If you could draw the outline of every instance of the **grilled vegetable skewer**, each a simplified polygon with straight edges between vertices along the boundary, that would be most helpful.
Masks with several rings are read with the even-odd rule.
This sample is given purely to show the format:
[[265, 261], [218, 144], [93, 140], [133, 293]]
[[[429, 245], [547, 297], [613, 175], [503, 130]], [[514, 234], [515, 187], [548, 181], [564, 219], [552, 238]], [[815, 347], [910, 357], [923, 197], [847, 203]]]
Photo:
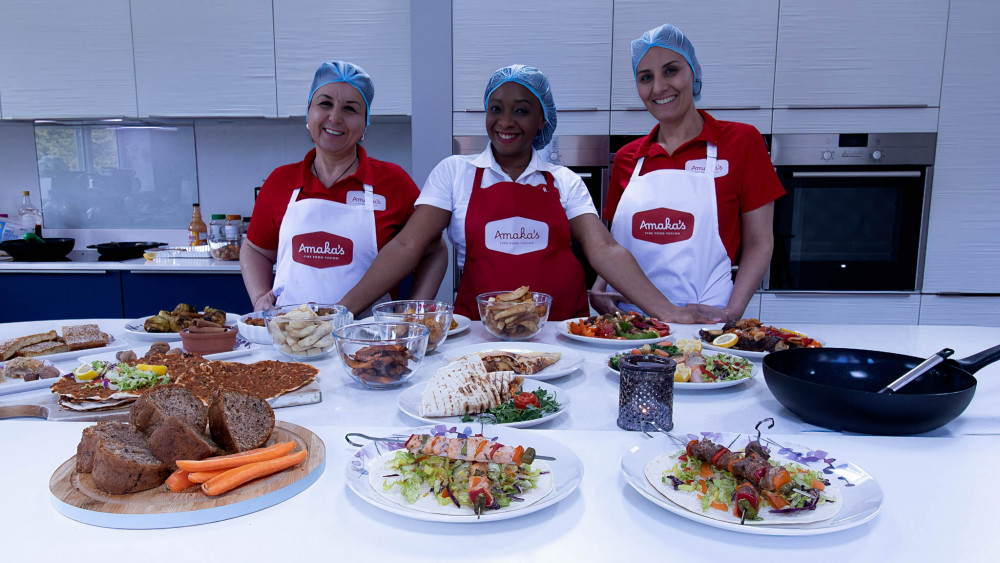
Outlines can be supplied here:
[[414, 434], [406, 441], [405, 448], [413, 454], [432, 455], [446, 457], [451, 459], [476, 462], [486, 462], [515, 465], [530, 464], [535, 460], [535, 448], [528, 448], [508, 446], [488, 440], [482, 437], [472, 436], [464, 439], [418, 434]]
[[488, 465], [484, 462], [475, 462], [470, 466], [469, 489], [469, 496], [477, 517], [482, 515], [486, 508], [493, 505], [495, 500], [491, 490], [491, 484], [488, 474]]
[[746, 450], [747, 454], [742, 456], [731, 451], [725, 447], [714, 443], [707, 439], [701, 441], [693, 440], [687, 444], [687, 454], [702, 461], [707, 462], [719, 469], [727, 471], [739, 479], [744, 479], [754, 485], [757, 489], [787, 495], [792, 492], [792, 479], [787, 470], [779, 466], [772, 466], [767, 460], [766, 449], [758, 443], [756, 445], [748, 444]]

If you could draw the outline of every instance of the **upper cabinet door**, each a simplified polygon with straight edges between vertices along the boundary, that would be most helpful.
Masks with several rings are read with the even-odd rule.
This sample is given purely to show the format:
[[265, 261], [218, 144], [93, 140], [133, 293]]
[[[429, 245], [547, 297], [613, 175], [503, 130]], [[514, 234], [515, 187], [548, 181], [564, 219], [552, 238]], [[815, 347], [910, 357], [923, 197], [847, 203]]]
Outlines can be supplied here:
[[881, 0], [841, 0], [837, 2], [816, 2], [812, 0], [782, 0], [780, 4], [774, 102], [774, 108], [827, 107], [937, 107], [939, 103], [949, 0]]
[[479, 0], [453, 1], [453, 98], [455, 111], [484, 111], [483, 98], [488, 81], [496, 69], [513, 64], [523, 64], [536, 67], [549, 78], [558, 110], [596, 111], [609, 109], [611, 72], [612, 0], [511, 0], [504, 2], [490, 2]]
[[155, 0], [132, 0], [132, 21], [139, 116], [217, 116], [276, 117], [276, 110], [272, 0], [173, 0], [166, 2]]
[[778, 0], [755, 1], [750, 9], [746, 0], [722, 0], [708, 3], [676, 0], [616, 0], [614, 8], [614, 29], [612, 87], [612, 110], [646, 110], [638, 96], [631, 63], [631, 42], [647, 31], [664, 23], [670, 23], [684, 32], [693, 44], [703, 75], [702, 96], [696, 105], [701, 108], [756, 110], [771, 108], [777, 31]]
[[411, 95], [410, 2], [397, 0], [370, 0], [355, 3], [333, 2], [318, 2], [314, 0], [274, 0], [274, 25], [278, 112], [281, 117], [307, 115], [306, 105], [313, 76], [320, 64], [329, 60], [343, 60], [359, 65], [372, 77], [375, 88], [371, 111], [373, 115], [411, 115]]
[[114, 117], [135, 117], [137, 113], [128, 0], [108, 0], [100, 2], [81, 2], [65, 0], [6, 0], [0, 4], [0, 94], [3, 100], [2, 117], [7, 119]]

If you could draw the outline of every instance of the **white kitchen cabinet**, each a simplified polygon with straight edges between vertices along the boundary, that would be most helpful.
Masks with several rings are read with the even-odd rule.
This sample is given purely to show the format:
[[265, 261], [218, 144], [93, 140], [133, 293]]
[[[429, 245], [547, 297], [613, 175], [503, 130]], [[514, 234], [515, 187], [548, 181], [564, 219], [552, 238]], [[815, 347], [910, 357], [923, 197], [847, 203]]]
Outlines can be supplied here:
[[276, 117], [276, 98], [272, 7], [271, 0], [217, 0], [210, 2], [195, 0], [175, 0], [168, 2], [153, 0], [131, 0], [138, 111], [140, 116], [221, 116]]
[[370, 0], [358, 3], [320, 2], [313, 0], [274, 0], [274, 44], [277, 84], [278, 116], [306, 116], [306, 104], [314, 73], [321, 63], [330, 60], [345, 60], [359, 65], [371, 75], [375, 88], [375, 94], [371, 110], [373, 115], [411, 115], [411, 63], [410, 2], [395, 0]]
[[614, 110], [646, 111], [638, 96], [631, 64], [630, 42], [648, 30], [665, 23], [671, 23], [685, 33], [691, 41], [703, 73], [703, 91], [697, 106], [703, 109], [736, 109], [753, 110], [771, 107], [778, 19], [778, 1], [716, 0], [709, 2], [693, 2], [681, 0], [616, 0], [614, 6], [614, 39], [613, 43], [611, 103]]
[[953, 0], [950, 13], [947, 54], [944, 69], [937, 148], [929, 220], [923, 292], [1000, 293], [1000, 191], [997, 180], [997, 149], [1000, 144], [1000, 109], [995, 98], [1000, 90], [1000, 75], [990, 69], [996, 68], [996, 54], [1000, 49], [1000, 3]]
[[995, 326], [1000, 326], [1000, 296], [941, 295], [924, 295], [921, 301], [920, 324], [951, 325]]
[[[465, 0], [453, 2], [453, 103], [455, 112], [484, 111], [483, 98], [488, 81], [496, 69], [513, 64], [524, 64], [536, 67], [549, 78], [561, 122], [564, 112], [609, 110], [611, 79], [612, 0], [555, 0], [544, 2], [533, 0], [513, 0], [501, 3], [478, 0]], [[589, 134], [608, 134], [607, 128]], [[564, 134], [559, 124], [556, 134]]]
[[[835, 2], [816, 2], [812, 0], [782, 0], [780, 4], [774, 94], [774, 108], [827, 107], [938, 107], [943, 65], [949, 0], [842, 0]], [[984, 23], [997, 21], [983, 18]]]
[[[656, 124], [655, 119], [646, 111], [629, 111], [622, 110], [611, 112], [611, 135], [647, 135]], [[763, 109], [743, 110], [735, 110], [713, 109], [708, 111], [715, 119], [725, 121], [734, 121], [752, 125], [757, 128], [760, 133], [767, 134], [772, 132], [772, 109], [767, 108]]]
[[0, 94], [3, 98], [2, 117], [8, 119], [108, 117], [135, 117], [137, 113], [128, 0], [110, 0], [99, 2], [78, 2], [67, 0], [4, 0], [0, 5]]
[[[609, 130], [609, 111], [589, 111], [587, 112], [562, 112], [558, 113], [557, 135], [607, 135]], [[454, 135], [475, 135], [486, 136], [485, 121], [485, 112], [479, 112], [454, 112], [452, 122]]]
[[[918, 323], [920, 312], [920, 294], [833, 294], [811, 293], [765, 293], [761, 295], [760, 308], [760, 319], [767, 324], [779, 325], [793, 323], [860, 324], [891, 324], [912, 325]], [[816, 337], [822, 339], [821, 335]]]

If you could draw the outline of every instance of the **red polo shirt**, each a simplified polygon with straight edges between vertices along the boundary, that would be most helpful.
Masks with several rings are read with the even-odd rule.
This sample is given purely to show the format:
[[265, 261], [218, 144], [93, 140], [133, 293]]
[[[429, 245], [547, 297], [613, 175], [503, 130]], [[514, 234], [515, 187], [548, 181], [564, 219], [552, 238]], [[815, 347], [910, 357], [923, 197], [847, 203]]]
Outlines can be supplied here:
[[688, 163], [704, 165], [707, 154], [707, 142], [717, 145], [717, 170], [715, 180], [720, 235], [730, 258], [734, 263], [741, 243], [741, 214], [760, 208], [782, 196], [785, 192], [773, 168], [762, 137], [755, 127], [742, 123], [717, 120], [702, 110], [698, 110], [704, 119], [703, 129], [695, 138], [679, 147], [672, 155], [656, 142], [659, 125], [655, 126], [649, 134], [624, 146], [615, 156], [603, 216], [607, 221], [613, 219], [620, 199], [628, 184], [639, 158], [645, 157], [640, 174], [663, 169], [686, 169]]
[[308, 198], [316, 198], [345, 203], [350, 192], [362, 192], [366, 183], [372, 185], [377, 203], [380, 195], [385, 201], [384, 211], [378, 204], [375, 211], [377, 245], [380, 249], [399, 232], [414, 210], [414, 203], [421, 192], [406, 172], [397, 165], [367, 157], [365, 150], [358, 145], [359, 166], [353, 174], [340, 180], [327, 189], [311, 171], [316, 149], [311, 150], [301, 162], [286, 165], [276, 168], [263, 184], [256, 200], [248, 233], [248, 239], [260, 248], [274, 250], [278, 249], [278, 235], [282, 220], [293, 191], [301, 187], [297, 201]]

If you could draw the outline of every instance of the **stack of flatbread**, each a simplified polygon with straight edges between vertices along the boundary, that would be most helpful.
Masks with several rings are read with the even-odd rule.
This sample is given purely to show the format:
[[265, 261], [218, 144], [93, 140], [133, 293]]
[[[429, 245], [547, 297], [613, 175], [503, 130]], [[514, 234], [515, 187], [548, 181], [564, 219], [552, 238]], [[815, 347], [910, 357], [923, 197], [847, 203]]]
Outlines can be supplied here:
[[477, 354], [482, 360], [488, 372], [500, 371], [512, 371], [521, 375], [532, 375], [538, 373], [547, 367], [558, 362], [561, 357], [561, 353], [534, 352], [516, 353], [497, 350], [488, 350]]
[[433, 417], [460, 416], [468, 414], [482, 413], [511, 399], [519, 393], [524, 378], [511, 371], [499, 371], [489, 372], [479, 355], [469, 355], [461, 358], [439, 369], [425, 387], [419, 409], [420, 416]]

